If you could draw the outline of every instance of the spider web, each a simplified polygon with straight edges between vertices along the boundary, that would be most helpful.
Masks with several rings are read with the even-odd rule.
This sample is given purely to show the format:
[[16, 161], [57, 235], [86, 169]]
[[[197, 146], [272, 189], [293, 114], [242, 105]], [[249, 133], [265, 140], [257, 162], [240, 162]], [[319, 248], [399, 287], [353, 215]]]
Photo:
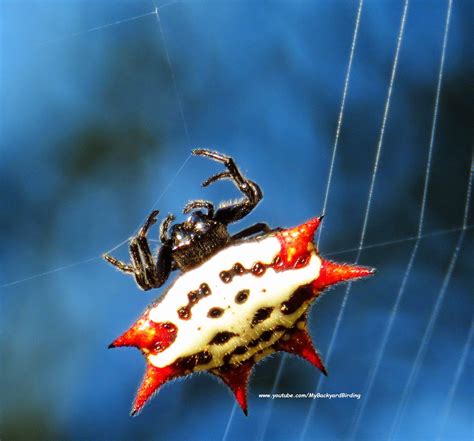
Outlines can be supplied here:
[[[374, 162], [370, 175], [370, 182], [358, 246], [338, 251], [330, 251], [322, 254], [332, 256], [356, 251], [355, 263], [359, 261], [363, 251], [375, 248], [389, 248], [394, 245], [406, 242], [413, 242], [411, 253], [403, 273], [394, 303], [387, 314], [383, 332], [362, 391], [362, 398], [356, 407], [346, 436], [350, 439], [356, 438], [374, 387], [382, 361], [389, 347], [391, 334], [399, 313], [400, 305], [416, 260], [422, 239], [437, 236], [459, 233], [457, 240], [420, 340], [399, 400], [394, 396], [397, 406], [390, 428], [389, 439], [395, 438], [398, 434], [409, 404], [414, 400], [413, 390], [417, 380], [443, 306], [443, 302], [457, 264], [468, 232], [472, 227], [469, 223], [473, 166], [471, 162], [465, 198], [462, 222], [459, 227], [442, 229], [437, 231], [425, 232], [424, 227], [432, 166], [433, 151], [436, 147], [436, 132], [441, 102], [443, 78], [452, 6], [452, 0], [447, 3], [441, 51], [426, 164], [424, 170], [424, 183], [419, 212], [417, 234], [412, 236], [366, 244], [366, 233], [372, 213], [372, 205], [384, 141], [386, 126], [389, 122], [391, 100], [396, 81], [400, 52], [403, 48], [403, 40], [410, 2], [405, 0], [401, 15], [392, 67], [389, 78]], [[185, 114], [185, 110], [160, 13], [163, 8], [179, 4], [186, 5], [187, 1], [177, 1], [160, 4], [152, 0], [152, 11], [72, 34], [64, 38], [72, 38], [89, 33], [104, 30], [152, 16], [156, 21], [157, 34], [163, 47], [187, 144], [194, 147], [193, 140]], [[346, 101], [350, 95], [350, 84], [353, 61], [357, 54], [357, 43], [364, 4], [364, 0], [359, 0], [356, 11], [340, 107], [336, 124], [336, 131], [329, 164], [322, 213], [326, 212], [330, 202], [331, 189], [344, 120]], [[449, 386], [447, 397], [443, 403], [438, 433], [440, 440], [445, 432], [455, 397], [466, 363], [472, 340], [473, 326], [471, 322]], [[331, 366], [331, 357], [338, 343], [338, 336], [353, 284], [347, 284], [327, 350], [323, 352], [326, 364]], [[2, 289], [99, 260], [101, 255], [95, 256], [1, 285]], [[300, 440], [308, 439], [309, 427], [317, 429], [319, 420], [315, 410], [319, 402], [314, 399], [305, 411], [306, 416], [300, 432]], [[274, 402], [270, 401], [263, 409], [255, 439], [261, 441], [267, 438], [267, 430], [272, 420]], [[179, 177], [191, 158], [188, 154], [150, 208], [155, 208]], [[228, 440], [235, 425], [236, 409], [235, 403], [223, 428], [222, 440]], [[285, 372], [285, 357], [281, 356], [271, 391], [276, 390]], [[106, 252], [114, 251], [127, 243], [128, 237]], [[316, 392], [321, 391], [325, 381], [321, 376], [317, 383]], [[319, 234], [318, 245], [321, 238]]]

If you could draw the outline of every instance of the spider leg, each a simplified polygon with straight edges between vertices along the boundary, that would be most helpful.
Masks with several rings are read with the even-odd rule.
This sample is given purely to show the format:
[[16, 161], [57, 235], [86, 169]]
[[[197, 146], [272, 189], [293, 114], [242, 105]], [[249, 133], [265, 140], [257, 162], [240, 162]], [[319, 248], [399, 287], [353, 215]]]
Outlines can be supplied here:
[[170, 239], [168, 234], [168, 230], [171, 223], [175, 220], [175, 216], [171, 214], [168, 214], [166, 218], [163, 221], [160, 226], [160, 240], [163, 244], [164, 243], [168, 242]]
[[[167, 278], [171, 268], [171, 255], [169, 247], [162, 247], [165, 251], [160, 251], [158, 255], [159, 261], [156, 266], [148, 244], [147, 235], [150, 228], [156, 221], [156, 218], [160, 211], [154, 209], [150, 214], [136, 236], [130, 242], [129, 248], [132, 265], [126, 264], [107, 254], [103, 255], [104, 259], [124, 272], [134, 275], [136, 281], [140, 288], [146, 291], [162, 285]], [[172, 220], [170, 214], [163, 223], [167, 222], [166, 229]]]
[[127, 273], [134, 274], [135, 272], [134, 268], [131, 266], [121, 261], [120, 261], [108, 254], [103, 254], [102, 257], [108, 262], [119, 269], [121, 271], [125, 273]]
[[195, 155], [206, 157], [210, 158], [218, 162], [222, 162], [229, 172], [224, 172], [220, 173], [213, 177], [207, 180], [207, 181], [211, 180], [205, 185], [209, 185], [213, 180], [221, 179], [225, 177], [232, 178], [240, 190], [249, 197], [253, 196], [252, 195], [248, 188], [248, 180], [243, 177], [234, 160], [230, 157], [219, 153], [204, 149], [196, 149], [191, 152]]
[[183, 209], [183, 214], [188, 214], [188, 213], [196, 208], [203, 208], [207, 209], [208, 215], [211, 219], [214, 215], [214, 207], [212, 203], [208, 201], [202, 200], [195, 200], [187, 203]]
[[[171, 270], [171, 264], [172, 256], [170, 247], [166, 245], [162, 245], [158, 253], [156, 263], [154, 260], [146, 236], [151, 225], [156, 222], [156, 217], [159, 212], [155, 210], [150, 214], [145, 223], [138, 233], [137, 237], [133, 239], [130, 245], [131, 256], [138, 274], [137, 283], [145, 289], [157, 288], [161, 286], [167, 279]], [[174, 215], [168, 215], [162, 223], [160, 227], [160, 236], [163, 243], [167, 239], [166, 235], [169, 225], [174, 219]]]
[[219, 173], [204, 181], [203, 186], [209, 185], [217, 180], [226, 179], [232, 180], [245, 197], [239, 200], [234, 203], [230, 203], [220, 207], [216, 213], [214, 219], [227, 224], [241, 219], [251, 212], [264, 196], [259, 186], [254, 182], [244, 177], [231, 157], [215, 152], [203, 149], [195, 149], [192, 153], [199, 156], [207, 157], [223, 164], [227, 169], [227, 171]]
[[155, 210], [150, 213], [143, 226], [140, 229], [136, 237], [131, 240], [130, 245], [130, 253], [135, 271], [134, 272], [136, 280], [140, 287], [145, 290], [151, 289], [156, 284], [153, 258], [146, 237], [151, 226], [156, 222], [156, 218], [159, 213], [159, 210]]
[[[151, 259], [151, 252], [149, 256], [146, 256], [146, 252], [142, 254], [139, 247], [138, 242], [136, 238], [131, 241], [130, 246], [130, 253], [131, 259], [133, 263], [134, 269], [134, 274], [137, 284], [145, 291], [153, 288], [153, 277], [152, 268], [149, 264]], [[145, 262], [141, 260], [143, 255]]]
[[140, 273], [142, 278], [144, 273], [144, 279], [147, 289], [158, 288], [163, 285], [168, 278], [172, 268], [172, 257], [171, 248], [166, 245], [161, 246], [158, 252], [156, 262], [154, 262], [146, 239], [142, 238], [137, 238], [136, 244], [138, 247], [138, 252], [143, 262]]
[[202, 184], [203, 187], [206, 187], [215, 182], [219, 180], [228, 179], [232, 179], [232, 175], [229, 171], [225, 171], [216, 174], [203, 181]]
[[239, 239], [248, 237], [260, 232], [267, 233], [271, 231], [271, 228], [265, 223], [257, 223], [237, 233], [232, 236], [232, 240], [237, 240]]
[[140, 237], [145, 237], [148, 233], [150, 227], [155, 223], [156, 223], [156, 217], [158, 216], [159, 212], [158, 210], [155, 210], [150, 213], [144, 224], [139, 231], [137, 236]]
[[157, 288], [163, 285], [168, 278], [171, 271], [175, 269], [173, 266], [172, 251], [170, 247], [166, 245], [160, 247], [157, 255], [157, 259], [155, 267], [155, 287]]

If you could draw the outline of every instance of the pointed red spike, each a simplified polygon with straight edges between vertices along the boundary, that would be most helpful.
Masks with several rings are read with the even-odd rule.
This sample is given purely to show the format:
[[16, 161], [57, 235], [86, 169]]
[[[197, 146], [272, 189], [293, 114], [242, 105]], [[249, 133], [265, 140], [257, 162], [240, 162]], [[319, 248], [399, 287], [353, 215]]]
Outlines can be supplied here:
[[172, 322], [163, 322], [157, 323], [145, 317], [141, 317], [128, 330], [108, 346], [111, 348], [125, 346], [133, 346], [146, 352], [152, 351], [155, 353], [161, 352], [173, 343], [176, 338], [177, 332], [177, 328]]
[[338, 263], [322, 259], [319, 277], [313, 282], [312, 287], [317, 291], [321, 291], [329, 286], [337, 283], [369, 276], [374, 274], [376, 270], [374, 268]]
[[247, 416], [247, 388], [249, 379], [254, 363], [250, 361], [247, 361], [240, 365], [229, 365], [210, 371], [214, 374], [221, 378], [234, 394], [237, 401], [246, 416]]
[[[306, 330], [296, 328], [289, 334], [285, 334], [277, 343], [278, 349], [289, 353], [295, 354], [304, 358], [321, 371], [325, 375], [327, 376], [327, 371], [322, 361], [314, 347], [311, 339]], [[289, 335], [289, 337], [285, 342], [284, 338]]]
[[281, 251], [275, 265], [275, 271], [288, 269], [305, 265], [310, 252], [314, 247], [313, 243], [315, 231], [319, 226], [323, 218], [322, 216], [320, 217], [311, 219], [305, 223], [296, 227], [280, 231], [276, 235], [280, 242], [281, 246]]
[[131, 412], [131, 416], [134, 416], [139, 413], [147, 401], [158, 389], [164, 383], [177, 376], [177, 372], [176, 369], [170, 366], [158, 368], [149, 363], [147, 363], [146, 371], [142, 382], [137, 392]]

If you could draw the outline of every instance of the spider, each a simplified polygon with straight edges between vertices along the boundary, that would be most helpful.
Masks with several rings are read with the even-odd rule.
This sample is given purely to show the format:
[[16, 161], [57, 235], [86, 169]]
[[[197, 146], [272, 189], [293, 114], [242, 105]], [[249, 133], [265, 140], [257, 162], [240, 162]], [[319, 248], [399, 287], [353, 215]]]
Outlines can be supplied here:
[[175, 218], [171, 213], [161, 223], [159, 236], [161, 245], [155, 258], [151, 253], [147, 238], [148, 231], [156, 221], [159, 211], [152, 211], [135, 237], [131, 239], [129, 247], [131, 264], [124, 263], [107, 254], [102, 257], [123, 272], [133, 275], [139, 287], [145, 291], [162, 286], [168, 278], [171, 272], [178, 269], [185, 272], [198, 266], [210, 257], [231, 243], [258, 233], [267, 233], [273, 230], [265, 223], [257, 223], [231, 236], [227, 229], [228, 225], [245, 217], [256, 207], [263, 197], [260, 187], [254, 182], [244, 177], [232, 158], [220, 153], [203, 149], [194, 149], [191, 154], [209, 158], [223, 164], [227, 170], [216, 174], [205, 180], [202, 184], [203, 188], [217, 181], [227, 179], [232, 181], [242, 193], [244, 197], [234, 202], [222, 203], [216, 211], [211, 202], [203, 200], [196, 200], [188, 202], [183, 209], [183, 214], [191, 214], [184, 222], [171, 225]]

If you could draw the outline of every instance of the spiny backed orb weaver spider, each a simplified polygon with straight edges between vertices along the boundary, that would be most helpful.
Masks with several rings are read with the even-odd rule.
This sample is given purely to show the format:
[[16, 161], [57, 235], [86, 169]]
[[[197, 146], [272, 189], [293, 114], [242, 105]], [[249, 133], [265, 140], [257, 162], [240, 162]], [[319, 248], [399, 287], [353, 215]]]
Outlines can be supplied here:
[[200, 200], [190, 201], [184, 208], [184, 214], [192, 213], [185, 222], [171, 226], [174, 216], [168, 215], [160, 226], [161, 245], [155, 259], [150, 250], [147, 239], [148, 230], [156, 221], [157, 211], [152, 212], [139, 232], [130, 242], [131, 264], [126, 264], [108, 256], [103, 257], [122, 271], [133, 274], [139, 286], [144, 290], [161, 287], [173, 270], [179, 269], [183, 272], [177, 276], [174, 281], [143, 313], [130, 328], [112, 342], [109, 347], [137, 347], [146, 359], [145, 375], [136, 395], [131, 414], [136, 415], [163, 384], [176, 378], [187, 376], [195, 372], [207, 372], [221, 379], [232, 391], [243, 412], [247, 415], [247, 392], [250, 375], [256, 363], [273, 353], [282, 351], [300, 356], [327, 375], [326, 369], [308, 334], [306, 322], [310, 306], [326, 288], [340, 282], [363, 278], [374, 274], [375, 269], [328, 261], [319, 255], [315, 242], [315, 233], [323, 217], [316, 217], [292, 228], [270, 230], [266, 224], [258, 223], [232, 236], [227, 231], [228, 225], [243, 218], [252, 211], [262, 198], [262, 192], [257, 184], [243, 176], [231, 158], [209, 150], [194, 150], [193, 154], [210, 158], [224, 164], [228, 168], [204, 181], [203, 187], [222, 179], [231, 179], [245, 196], [236, 202], [223, 204], [215, 211], [211, 202]]
[[[131, 260], [131, 264], [124, 263], [107, 254], [102, 257], [123, 272], [133, 275], [139, 287], [145, 291], [162, 286], [168, 278], [171, 272], [178, 269], [185, 272], [201, 264], [213, 255], [233, 242], [260, 233], [266, 233], [272, 230], [266, 223], [257, 223], [231, 236], [227, 229], [229, 224], [240, 220], [249, 214], [263, 198], [263, 194], [258, 184], [244, 177], [232, 158], [220, 153], [203, 149], [194, 149], [192, 154], [209, 158], [223, 164], [228, 170], [216, 174], [205, 180], [201, 185], [205, 187], [220, 180], [231, 180], [245, 196], [234, 202], [221, 203], [216, 212], [212, 203], [204, 200], [196, 200], [188, 202], [183, 209], [184, 214], [192, 214], [183, 222], [170, 226], [176, 217], [170, 214], [161, 223], [159, 236], [161, 244], [156, 257], [151, 253], [147, 238], [148, 231], [155, 222], [160, 211], [156, 210], [151, 213], [138, 233], [130, 242], [129, 248]], [[206, 209], [205, 213], [199, 209]]]

